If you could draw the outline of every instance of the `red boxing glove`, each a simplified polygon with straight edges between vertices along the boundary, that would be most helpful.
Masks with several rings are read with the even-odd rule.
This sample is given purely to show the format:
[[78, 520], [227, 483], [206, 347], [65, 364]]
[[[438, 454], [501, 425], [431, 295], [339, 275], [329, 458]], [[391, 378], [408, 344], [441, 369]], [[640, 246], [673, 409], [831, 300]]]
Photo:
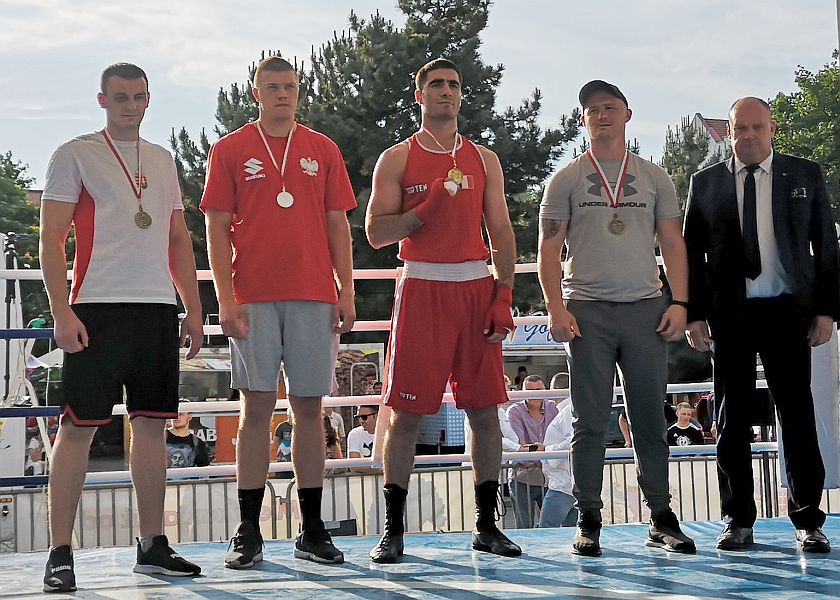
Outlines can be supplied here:
[[444, 186], [444, 179], [438, 178], [430, 185], [426, 199], [414, 209], [417, 216], [423, 223], [427, 223], [430, 219], [434, 218], [434, 215], [442, 210], [446, 202], [451, 196]]
[[512, 299], [512, 288], [506, 284], [497, 281], [495, 294], [485, 317], [484, 334], [489, 335], [496, 333], [507, 333], [513, 330], [514, 324], [511, 311]]

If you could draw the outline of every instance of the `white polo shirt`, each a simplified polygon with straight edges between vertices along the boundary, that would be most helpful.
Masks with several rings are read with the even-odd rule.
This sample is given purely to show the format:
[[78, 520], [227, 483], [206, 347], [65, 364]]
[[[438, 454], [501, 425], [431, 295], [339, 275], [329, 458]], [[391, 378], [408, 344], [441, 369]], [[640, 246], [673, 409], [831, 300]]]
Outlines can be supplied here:
[[[80, 136], [60, 146], [53, 155], [48, 165], [43, 200], [76, 204], [73, 220], [76, 248], [70, 303], [151, 303], [176, 304], [175, 291], [169, 269], [169, 245], [170, 223], [173, 210], [184, 210], [175, 166], [169, 152], [163, 147], [141, 139], [140, 146], [142, 168], [148, 187], [142, 190], [142, 207], [152, 220], [150, 228], [142, 229], [134, 223], [139, 204], [129, 180], [101, 131]], [[136, 143], [114, 140], [114, 145], [132, 176], [137, 168]]]

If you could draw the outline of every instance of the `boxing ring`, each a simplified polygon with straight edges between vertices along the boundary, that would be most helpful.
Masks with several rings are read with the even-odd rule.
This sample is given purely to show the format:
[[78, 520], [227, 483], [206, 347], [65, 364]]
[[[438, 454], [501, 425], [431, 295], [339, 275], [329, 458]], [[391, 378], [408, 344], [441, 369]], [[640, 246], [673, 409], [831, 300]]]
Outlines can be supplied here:
[[[569, 554], [574, 528], [505, 530], [524, 549], [521, 558], [506, 558], [472, 551], [469, 532], [430, 532], [407, 534], [405, 561], [394, 565], [371, 564], [366, 553], [377, 541], [376, 535], [335, 537], [336, 545], [346, 554], [344, 565], [321, 565], [292, 558], [292, 541], [266, 539], [265, 560], [252, 570], [238, 571], [223, 568], [229, 531], [209, 536], [220, 541], [179, 543], [176, 548], [184, 557], [202, 566], [202, 575], [193, 579], [165, 578], [131, 573], [135, 552], [131, 540], [113, 541], [112, 547], [80, 548], [74, 552], [79, 591], [67, 596], [78, 598], [138, 598], [199, 597], [214, 599], [269, 597], [282, 594], [284, 598], [409, 598], [600, 598], [735, 599], [840, 598], [840, 551], [825, 555], [807, 555], [796, 550], [791, 523], [784, 517], [762, 518], [755, 525], [757, 545], [746, 552], [717, 551], [713, 544], [723, 525], [710, 513], [705, 520], [684, 521], [683, 529], [697, 542], [697, 555], [670, 554], [644, 546], [645, 525], [637, 522], [604, 526], [602, 536], [603, 556], [599, 558], [580, 557]], [[41, 578], [47, 553], [42, 550], [0, 554], [0, 598], [41, 597]], [[222, 478], [234, 475], [234, 464], [168, 470], [168, 479]], [[198, 415], [203, 413], [230, 414], [238, 412], [239, 402], [181, 402], [181, 410]], [[88, 473], [86, 486], [124, 484], [130, 480], [128, 470]], [[0, 418], [38, 417], [38, 421], [59, 411], [52, 407], [0, 408]], [[378, 396], [325, 397], [323, 405], [336, 407], [378, 402]], [[568, 396], [568, 390], [511, 391], [511, 400], [528, 397], [559, 398]], [[416, 465], [458, 463], [470, 459], [464, 455], [417, 456]], [[327, 469], [377, 465], [378, 457], [327, 461]], [[397, 278], [399, 269], [354, 270], [354, 279]], [[0, 487], [44, 485], [44, 476], [0, 480]], [[831, 514], [823, 528], [829, 539], [840, 540], [840, 515]], [[381, 331], [389, 329], [390, 321], [357, 321], [353, 331]], [[0, 279], [39, 279], [38, 271], [0, 270]], [[710, 383], [669, 385], [669, 393], [707, 390]], [[567, 452], [528, 453], [527, 460], [567, 457]], [[547, 317], [515, 317], [516, 325], [544, 324]], [[774, 443], [754, 445], [754, 453], [765, 454], [777, 451]], [[291, 463], [271, 463], [270, 472], [291, 470]], [[6, 337], [26, 337], [31, 330], [5, 330]], [[696, 447], [692, 450], [672, 449], [672, 455], [714, 451]], [[608, 457], [627, 457], [632, 451], [617, 449], [607, 451]], [[517, 265], [517, 273], [535, 273], [535, 265]], [[524, 458], [516, 453], [506, 453], [502, 459], [511, 463]], [[387, 412], [382, 410], [377, 433], [384, 433]], [[84, 546], [109, 544], [98, 537], [85, 540]], [[205, 335], [220, 335], [219, 326], [205, 326]], [[125, 406], [117, 405], [113, 414], [125, 415]], [[466, 530], [472, 522], [468, 514], [461, 523]], [[288, 403], [278, 399], [277, 409], [287, 408]], [[203, 272], [199, 279], [209, 280], [209, 272]], [[48, 330], [40, 330], [38, 336], [50, 335]], [[449, 393], [444, 402], [453, 402]]]
[[[228, 543], [183, 544], [176, 548], [183, 556], [202, 565], [203, 575], [192, 579], [156, 577], [131, 573], [135, 548], [76, 549], [75, 560], [79, 592], [50, 596], [92, 599], [151, 599], [174, 597], [216, 599], [283, 597], [289, 599], [329, 598], [335, 600], [347, 598], [478, 599], [623, 599], [660, 598], [664, 600], [725, 599], [764, 600], [837, 598], [840, 588], [840, 554], [804, 555], [793, 549], [791, 525], [784, 518], [758, 520], [755, 527], [757, 545], [747, 552], [714, 551], [714, 541], [721, 528], [718, 522], [686, 522], [682, 528], [698, 543], [697, 555], [670, 554], [644, 547], [645, 525], [605, 525], [602, 533], [603, 557], [595, 558], [575, 557], [568, 552], [574, 532], [571, 528], [508, 531], [510, 537], [524, 548], [521, 558], [507, 558], [471, 551], [468, 533], [419, 534], [406, 536], [405, 561], [394, 565], [377, 565], [369, 562], [367, 552], [377, 540], [372, 537], [339, 538], [335, 541], [344, 552], [347, 561], [340, 565], [321, 565], [292, 558], [292, 541], [266, 541], [266, 559], [252, 570], [236, 571], [224, 568], [222, 561]], [[4, 598], [39, 598], [45, 552], [1, 556], [0, 596]], [[840, 539], [840, 516], [829, 516], [824, 529], [829, 538]]]

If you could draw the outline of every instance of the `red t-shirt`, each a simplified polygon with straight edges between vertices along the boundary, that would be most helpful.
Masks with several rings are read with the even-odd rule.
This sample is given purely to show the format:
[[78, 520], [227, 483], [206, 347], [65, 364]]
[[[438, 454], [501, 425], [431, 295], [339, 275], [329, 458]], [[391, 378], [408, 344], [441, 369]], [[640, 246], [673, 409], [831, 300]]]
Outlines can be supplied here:
[[[205, 212], [209, 209], [233, 213], [231, 237], [233, 249], [232, 268], [234, 297], [239, 304], [272, 301], [306, 300], [336, 303], [337, 294], [328, 242], [326, 212], [331, 211], [349, 211], [357, 206], [354, 194], [340, 150], [328, 137], [298, 124], [293, 133], [285, 170], [285, 187], [295, 197], [292, 206], [282, 209], [275, 199], [282, 188], [281, 179], [254, 123], [250, 123], [214, 142], [209, 152], [205, 189], [199, 208]], [[282, 164], [287, 138], [265, 136], [279, 168]]]
[[[489, 258], [489, 252], [482, 236], [483, 207], [486, 176], [484, 163], [477, 147], [465, 138], [460, 138], [464, 141], [455, 156], [459, 168], [469, 179], [471, 189], [461, 189], [449, 202], [445, 211], [441, 211], [400, 242], [399, 258], [404, 261], [416, 261], [436, 263], [458, 263]], [[401, 208], [404, 212], [414, 208], [427, 198], [429, 186], [438, 178], [445, 178], [452, 167], [452, 156], [448, 153], [432, 151], [422, 147], [414, 134], [409, 140], [410, 148], [402, 180], [403, 191]]]

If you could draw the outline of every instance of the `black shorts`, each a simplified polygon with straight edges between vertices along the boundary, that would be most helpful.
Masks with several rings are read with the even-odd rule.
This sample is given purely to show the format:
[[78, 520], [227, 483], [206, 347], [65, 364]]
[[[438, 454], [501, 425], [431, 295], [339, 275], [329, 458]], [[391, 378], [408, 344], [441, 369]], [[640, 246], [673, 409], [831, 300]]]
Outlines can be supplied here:
[[61, 399], [62, 419], [69, 417], [75, 426], [101, 426], [110, 422], [113, 406], [122, 402], [124, 387], [128, 417], [177, 418], [179, 398], [179, 326], [176, 305], [133, 303], [87, 303], [72, 305], [72, 309], [84, 325], [90, 338], [88, 347], [77, 353], [65, 353]]

